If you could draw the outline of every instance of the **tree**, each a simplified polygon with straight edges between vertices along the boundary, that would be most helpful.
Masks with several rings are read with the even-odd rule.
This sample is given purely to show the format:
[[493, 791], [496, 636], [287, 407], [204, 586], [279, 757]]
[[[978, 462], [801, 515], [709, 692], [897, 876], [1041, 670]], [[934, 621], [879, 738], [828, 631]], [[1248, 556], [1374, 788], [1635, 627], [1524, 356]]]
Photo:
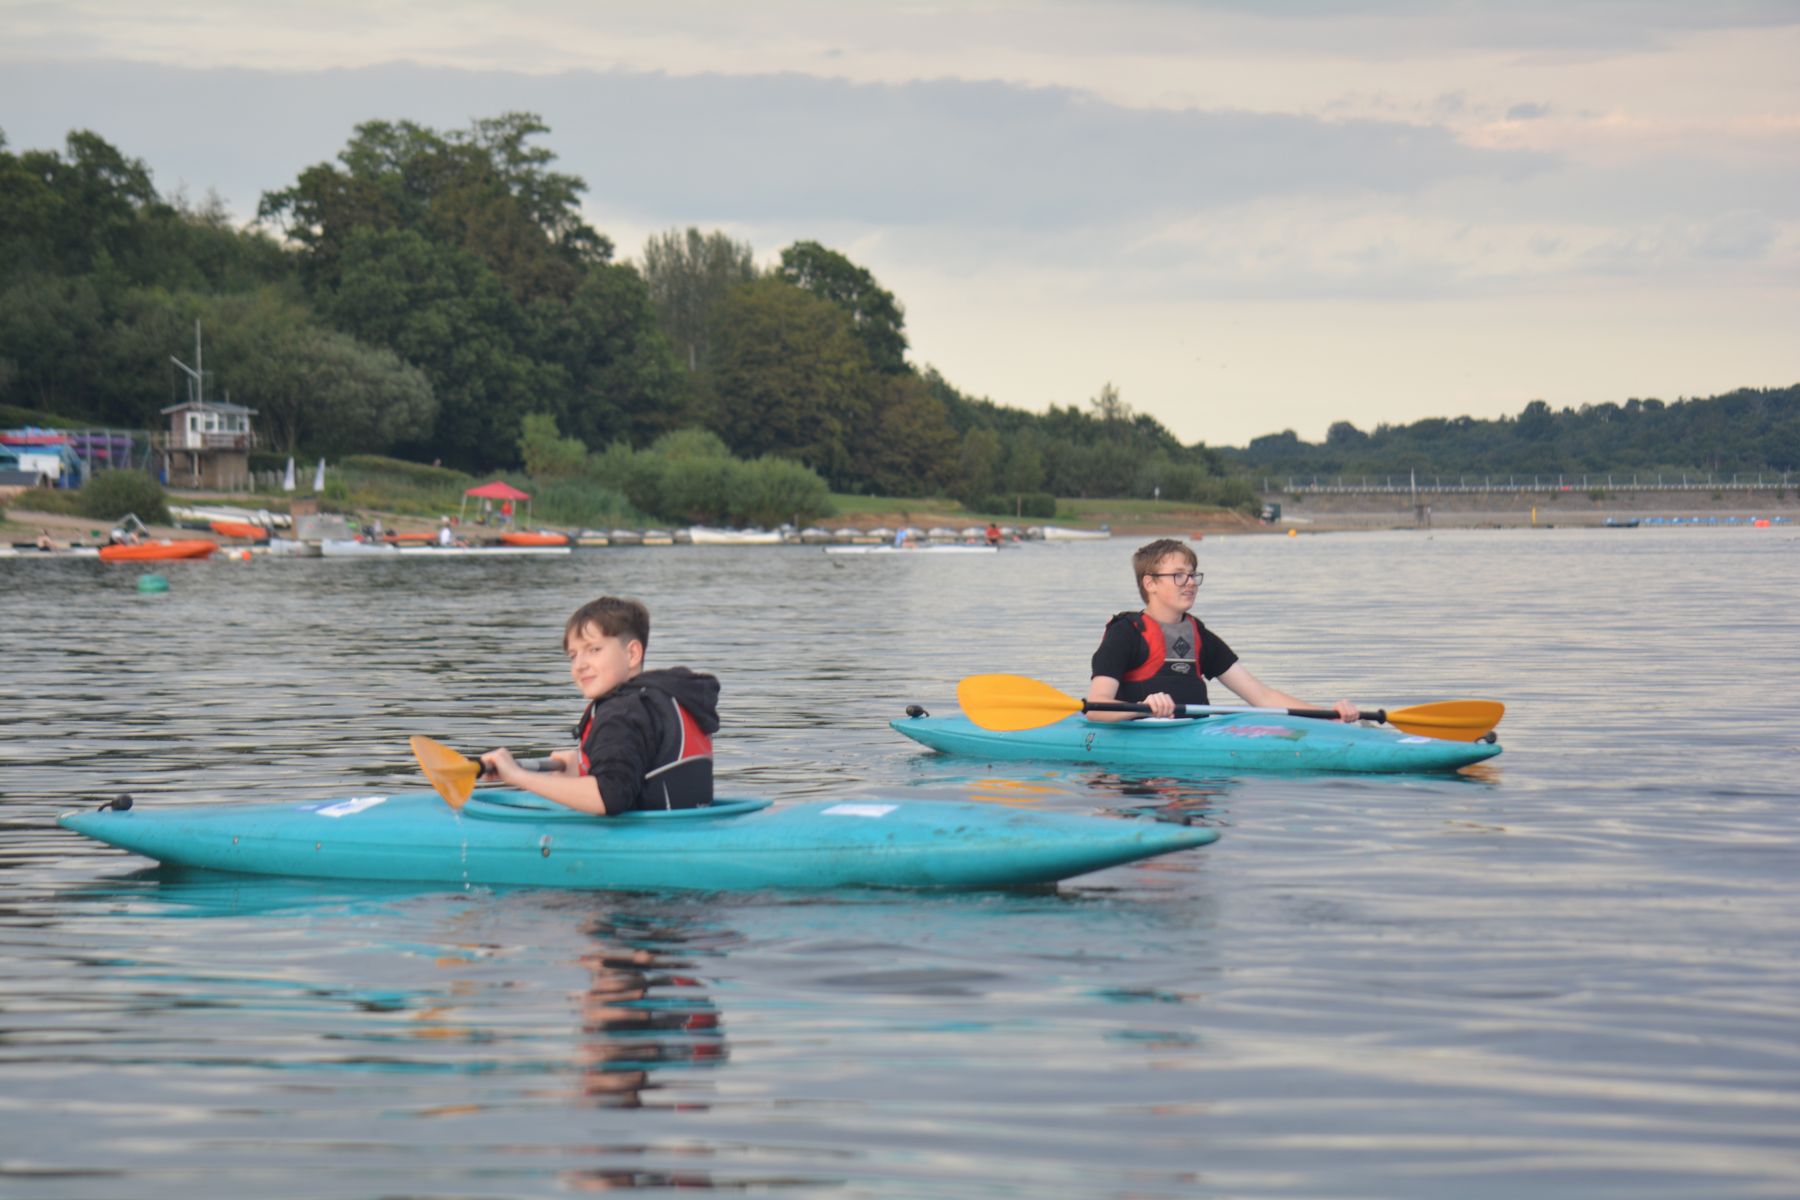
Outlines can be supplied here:
[[585, 268], [610, 262], [613, 245], [581, 220], [579, 198], [586, 185], [577, 177], [547, 170], [555, 155], [528, 142], [548, 128], [532, 113], [510, 113], [474, 122], [470, 130], [444, 134], [412, 122], [366, 121], [338, 157], [341, 166], [318, 164], [303, 171], [293, 186], [264, 194], [258, 208], [259, 220], [280, 226], [300, 249], [308, 280], [316, 290], [335, 287], [351, 240], [359, 230], [412, 231], [431, 241], [453, 246], [482, 261], [521, 304], [541, 296], [568, 298]]
[[880, 494], [904, 496], [929, 495], [949, 486], [957, 479], [958, 437], [941, 402], [922, 379], [910, 373], [875, 376], [870, 390], [875, 416], [857, 432], [856, 473]]
[[387, 350], [362, 344], [345, 334], [319, 325], [305, 308], [274, 288], [218, 298], [202, 306], [210, 351], [208, 361], [218, 363], [214, 386], [234, 400], [257, 409], [257, 426], [271, 449], [291, 453], [303, 448], [320, 454], [381, 453], [432, 428], [438, 404], [426, 375]]
[[903, 310], [892, 294], [879, 286], [872, 274], [842, 255], [811, 241], [800, 241], [782, 251], [778, 273], [781, 278], [838, 307], [849, 316], [854, 331], [863, 344], [873, 368], [884, 373], [906, 372], [905, 353], [907, 348]]
[[644, 251], [644, 273], [652, 305], [664, 332], [691, 372], [703, 369], [708, 363], [712, 326], [723, 299], [731, 288], [756, 278], [751, 245], [734, 241], [722, 231], [703, 236], [697, 228], [690, 227], [684, 234], [675, 230], [649, 238]]
[[555, 418], [548, 414], [539, 413], [526, 415], [522, 420], [519, 442], [520, 455], [527, 474], [537, 480], [574, 477], [582, 473], [588, 457], [586, 446], [578, 439], [561, 437]]
[[713, 417], [710, 423], [739, 457], [777, 454], [806, 464], [838, 487], [852, 481], [851, 438], [868, 413], [869, 360], [842, 310], [777, 278], [769, 278], [734, 288], [722, 308], [715, 348]]
[[563, 376], [523, 353], [524, 314], [496, 277], [478, 260], [455, 248], [429, 242], [418, 232], [359, 230], [345, 243], [339, 287], [322, 298], [322, 306], [333, 324], [388, 348], [426, 373], [440, 402], [435, 426], [419, 430], [412, 447], [421, 457], [439, 457], [469, 468], [511, 459], [523, 415], [556, 407], [552, 399]]
[[978, 502], [995, 494], [1001, 455], [999, 436], [992, 429], [978, 428], [970, 431], [963, 437], [959, 458], [960, 471], [955, 494], [964, 503]]

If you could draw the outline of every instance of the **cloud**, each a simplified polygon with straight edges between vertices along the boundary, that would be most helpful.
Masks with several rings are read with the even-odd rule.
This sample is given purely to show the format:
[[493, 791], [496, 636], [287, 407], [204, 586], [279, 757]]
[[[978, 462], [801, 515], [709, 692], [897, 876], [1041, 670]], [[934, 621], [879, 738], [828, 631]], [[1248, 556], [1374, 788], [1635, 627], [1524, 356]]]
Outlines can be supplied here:
[[1148, 111], [1111, 104], [1071, 89], [959, 81], [865, 84], [797, 75], [741, 76], [582, 71], [543, 76], [396, 66], [302, 73], [183, 69], [115, 63], [21, 67], [0, 88], [7, 113], [28, 116], [12, 140], [86, 123], [129, 153], [151, 153], [160, 179], [173, 175], [194, 190], [216, 185], [242, 213], [260, 191], [287, 185], [307, 162], [336, 153], [362, 119], [406, 117], [443, 128], [462, 128], [474, 117], [521, 109], [541, 113], [553, 129], [546, 143], [590, 183], [595, 207], [682, 221], [815, 221], [907, 226], [940, 224], [1055, 231], [1239, 204], [1260, 198], [1364, 192], [1405, 195], [1450, 178], [1521, 174], [1549, 161], [1540, 153], [1471, 148], [1445, 131], [1395, 121], [1345, 121], [1232, 111]]

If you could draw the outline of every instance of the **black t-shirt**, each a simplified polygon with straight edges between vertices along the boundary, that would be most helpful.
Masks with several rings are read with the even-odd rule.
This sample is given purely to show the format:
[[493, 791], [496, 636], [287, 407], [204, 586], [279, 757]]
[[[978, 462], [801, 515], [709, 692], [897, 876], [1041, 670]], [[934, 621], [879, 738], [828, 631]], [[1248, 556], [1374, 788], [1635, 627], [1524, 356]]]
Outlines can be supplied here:
[[[1156, 691], [1166, 690], [1180, 703], [1207, 703], [1203, 679], [1216, 678], [1226, 672], [1238, 661], [1238, 657], [1223, 640], [1195, 620], [1202, 632], [1199, 657], [1201, 679], [1192, 681], [1197, 687], [1198, 696], [1191, 692], [1185, 697], [1175, 690], [1149, 685], [1151, 681], [1136, 685], [1125, 682], [1125, 677], [1145, 663], [1149, 652], [1149, 642], [1136, 626], [1137, 619], [1150, 620], [1143, 613], [1120, 613], [1109, 622], [1100, 645], [1091, 659], [1091, 675], [1114, 678], [1121, 682], [1120, 699], [1140, 700]], [[1171, 643], [1165, 646], [1165, 655], [1172, 659], [1178, 657]], [[1162, 679], [1179, 685], [1180, 679], [1170, 680], [1166, 671]], [[1194, 657], [1191, 650], [1185, 657], [1190, 663]], [[1182, 625], [1192, 629], [1184, 616]], [[1141, 690], [1143, 695], [1127, 695]]]

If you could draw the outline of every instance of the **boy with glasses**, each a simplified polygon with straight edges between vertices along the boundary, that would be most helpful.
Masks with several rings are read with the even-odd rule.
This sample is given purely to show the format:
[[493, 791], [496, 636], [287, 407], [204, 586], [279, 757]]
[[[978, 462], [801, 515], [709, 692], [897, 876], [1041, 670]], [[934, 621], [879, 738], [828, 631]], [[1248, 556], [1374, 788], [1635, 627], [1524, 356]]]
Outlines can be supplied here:
[[[1182, 704], [1208, 705], [1207, 678], [1217, 679], [1252, 707], [1310, 708], [1310, 704], [1261, 682], [1244, 667], [1230, 647], [1189, 613], [1203, 579], [1194, 550], [1175, 539], [1159, 539], [1140, 548], [1132, 558], [1144, 610], [1116, 614], [1108, 623], [1100, 645], [1093, 655], [1088, 701], [1123, 701], [1149, 704], [1153, 717], [1171, 717]], [[1360, 711], [1346, 699], [1333, 705], [1343, 722], [1358, 720]], [[1089, 721], [1134, 720], [1134, 713], [1089, 712]]]

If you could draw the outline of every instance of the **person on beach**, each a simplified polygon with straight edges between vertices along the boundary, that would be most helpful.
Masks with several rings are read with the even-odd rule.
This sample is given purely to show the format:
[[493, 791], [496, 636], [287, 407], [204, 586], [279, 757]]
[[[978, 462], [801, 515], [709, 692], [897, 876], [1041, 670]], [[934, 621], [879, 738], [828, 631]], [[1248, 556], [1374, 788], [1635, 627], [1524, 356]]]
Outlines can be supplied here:
[[990, 521], [984, 533], [986, 543], [991, 546], [1000, 547], [1002, 540], [1002, 533], [996, 523]]
[[[1216, 679], [1253, 707], [1308, 708], [1309, 704], [1264, 683], [1243, 666], [1229, 646], [1189, 613], [1203, 579], [1192, 547], [1175, 539], [1160, 539], [1142, 546], [1132, 558], [1143, 610], [1118, 613], [1109, 620], [1100, 645], [1092, 657], [1089, 702], [1122, 701], [1146, 703], [1155, 717], [1172, 717], [1180, 705], [1209, 703], [1206, 679]], [[1341, 721], [1359, 720], [1359, 710], [1346, 699], [1333, 705]], [[1136, 719], [1136, 713], [1089, 712], [1087, 720], [1112, 721]]]
[[57, 547], [47, 527], [41, 528], [36, 540], [36, 548], [41, 551], [55, 551]]
[[523, 769], [505, 747], [482, 754], [483, 778], [525, 790], [576, 810], [597, 815], [613, 815], [637, 809], [679, 809], [708, 806], [713, 800], [711, 737], [719, 727], [717, 678], [682, 667], [643, 670], [651, 620], [643, 603], [605, 595], [578, 608], [565, 624], [564, 642], [573, 681], [589, 703], [575, 730], [577, 747], [551, 755], [559, 770], [540, 772]]
[[451, 527], [449, 516], [443, 516], [440, 521], [440, 525], [437, 535], [438, 544], [442, 547], [453, 547], [456, 542], [455, 534]]

